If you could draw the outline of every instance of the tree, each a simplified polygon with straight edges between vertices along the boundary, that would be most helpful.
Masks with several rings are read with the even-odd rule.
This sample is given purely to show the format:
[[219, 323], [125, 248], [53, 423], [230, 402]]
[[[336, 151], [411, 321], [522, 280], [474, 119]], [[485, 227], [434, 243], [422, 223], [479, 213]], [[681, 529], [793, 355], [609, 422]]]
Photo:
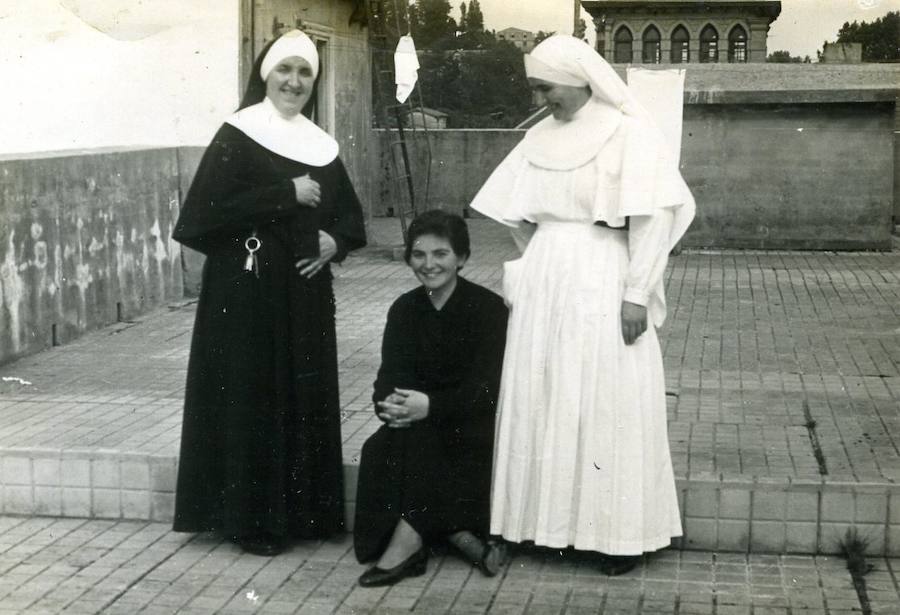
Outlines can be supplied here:
[[506, 42], [483, 38], [481, 48], [450, 50], [442, 54], [432, 53], [424, 56], [419, 74], [421, 91], [426, 106], [436, 108], [448, 113], [448, 127], [461, 128], [513, 127], [527, 116], [531, 105], [530, 90], [525, 76], [521, 50]]
[[[440, 40], [450, 37], [455, 37], [457, 25], [450, 15], [451, 7], [449, 0], [417, 0], [415, 5], [410, 6], [410, 18], [413, 22], [413, 34], [418, 48], [425, 48]], [[471, 21], [472, 9], [470, 5], [466, 21]]]
[[464, 31], [469, 33], [476, 32], [480, 32], [484, 31], [484, 19], [479, 0], [471, 0], [469, 5], [468, 12], [466, 19], [466, 26]]
[[373, 49], [373, 53], [383, 53], [382, 59], [390, 60], [399, 35], [406, 34], [406, 23], [410, 24], [418, 52], [420, 65], [418, 87], [413, 99], [417, 105], [420, 92], [424, 106], [447, 112], [449, 127], [485, 128], [490, 127], [513, 127], [528, 115], [532, 100], [525, 76], [521, 50], [506, 41], [497, 41], [493, 32], [485, 31], [479, 0], [470, 0], [459, 5], [461, 16], [458, 36], [456, 23], [450, 16], [450, 2], [443, 0], [418, 0], [407, 8], [405, 2], [384, 2], [385, 10], [384, 22], [388, 27], [388, 50]]
[[535, 46], [544, 40], [552, 36], [557, 32], [553, 31], [547, 31], [539, 30], [536, 34], [534, 38], [534, 44]]
[[863, 22], [844, 23], [838, 32], [837, 43], [862, 43], [862, 61], [868, 62], [900, 61], [900, 11], [892, 11], [871, 23]]
[[386, 1], [381, 4], [382, 13], [377, 16], [378, 22], [384, 28], [387, 39], [387, 45], [390, 49], [391, 53], [396, 45], [399, 38], [407, 33], [410, 28], [410, 22], [415, 22], [415, 6], [407, 6], [403, 4], [399, 5], [391, 1]]
[[[790, 52], [785, 50], [777, 50], [768, 55], [766, 62], [771, 63], [803, 63], [804, 59], [798, 56], [791, 56]], [[807, 55], [807, 64], [810, 57]]]

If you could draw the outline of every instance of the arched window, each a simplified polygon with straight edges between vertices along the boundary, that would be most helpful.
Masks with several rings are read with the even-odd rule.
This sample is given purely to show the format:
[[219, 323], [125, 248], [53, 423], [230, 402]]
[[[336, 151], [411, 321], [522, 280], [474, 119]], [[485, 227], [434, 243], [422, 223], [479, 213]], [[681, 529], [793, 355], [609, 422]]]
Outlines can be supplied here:
[[631, 63], [633, 59], [632, 52], [633, 35], [627, 27], [623, 26], [619, 28], [614, 37], [614, 62], [619, 63]]
[[748, 61], [748, 39], [747, 34], [742, 26], [736, 25], [731, 31], [728, 38], [728, 61], [732, 63], [744, 63]]
[[684, 26], [678, 26], [673, 32], [671, 38], [671, 52], [670, 61], [673, 63], [688, 63], [690, 60], [689, 46], [690, 36], [687, 30]]
[[649, 64], [657, 64], [661, 62], [661, 38], [659, 30], [655, 27], [651, 25], [645, 29], [642, 38], [642, 62]]
[[713, 63], [718, 62], [718, 34], [715, 28], [711, 25], [707, 25], [701, 32], [700, 37], [700, 63]]

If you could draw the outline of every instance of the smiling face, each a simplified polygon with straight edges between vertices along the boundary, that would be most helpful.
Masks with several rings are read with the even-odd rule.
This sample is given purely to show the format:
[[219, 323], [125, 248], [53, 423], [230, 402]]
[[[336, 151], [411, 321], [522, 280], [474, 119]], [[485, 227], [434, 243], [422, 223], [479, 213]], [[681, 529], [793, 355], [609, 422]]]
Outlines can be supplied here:
[[293, 56], [281, 60], [269, 73], [266, 80], [266, 94], [281, 114], [287, 117], [291, 117], [300, 113], [311, 97], [315, 80], [312, 68], [306, 60], [297, 56]]
[[546, 105], [556, 119], [562, 121], [570, 121], [574, 115], [591, 97], [590, 88], [563, 85], [535, 78], [528, 77], [529, 84], [537, 99], [537, 103], [542, 106]]
[[448, 239], [431, 234], [425, 234], [416, 238], [410, 252], [409, 264], [418, 279], [431, 294], [440, 295], [449, 294], [455, 288], [458, 270], [465, 264], [467, 257], [456, 255]]

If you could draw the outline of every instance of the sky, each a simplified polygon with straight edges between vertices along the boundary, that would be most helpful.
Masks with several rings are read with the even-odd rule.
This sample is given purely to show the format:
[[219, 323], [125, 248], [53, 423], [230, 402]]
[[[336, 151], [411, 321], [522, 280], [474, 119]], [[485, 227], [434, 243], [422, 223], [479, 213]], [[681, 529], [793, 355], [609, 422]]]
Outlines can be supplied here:
[[[769, 33], [768, 50], [788, 50], [793, 55], [816, 57], [816, 51], [821, 50], [824, 40], [833, 41], [844, 22], [861, 21], [873, 21], [890, 11], [900, 10], [900, 0], [782, 0], [782, 11], [779, 17], [772, 25]], [[535, 32], [539, 30], [571, 33], [574, 9], [574, 0], [479, 0], [487, 28], [499, 30], [508, 27], [518, 27]], [[451, 0], [458, 15], [459, 0]], [[591, 31], [592, 29], [587, 14], [583, 11]]]

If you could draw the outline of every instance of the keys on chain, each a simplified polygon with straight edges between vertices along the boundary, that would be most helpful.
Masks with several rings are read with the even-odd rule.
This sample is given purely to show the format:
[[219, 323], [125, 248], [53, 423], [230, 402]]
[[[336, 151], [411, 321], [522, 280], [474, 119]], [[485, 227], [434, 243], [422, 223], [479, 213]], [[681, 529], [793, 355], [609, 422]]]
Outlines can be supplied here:
[[260, 240], [255, 236], [250, 236], [245, 241], [245, 248], [247, 251], [247, 255], [244, 266], [244, 271], [253, 272], [259, 278], [258, 260], [256, 254], [262, 244]]

